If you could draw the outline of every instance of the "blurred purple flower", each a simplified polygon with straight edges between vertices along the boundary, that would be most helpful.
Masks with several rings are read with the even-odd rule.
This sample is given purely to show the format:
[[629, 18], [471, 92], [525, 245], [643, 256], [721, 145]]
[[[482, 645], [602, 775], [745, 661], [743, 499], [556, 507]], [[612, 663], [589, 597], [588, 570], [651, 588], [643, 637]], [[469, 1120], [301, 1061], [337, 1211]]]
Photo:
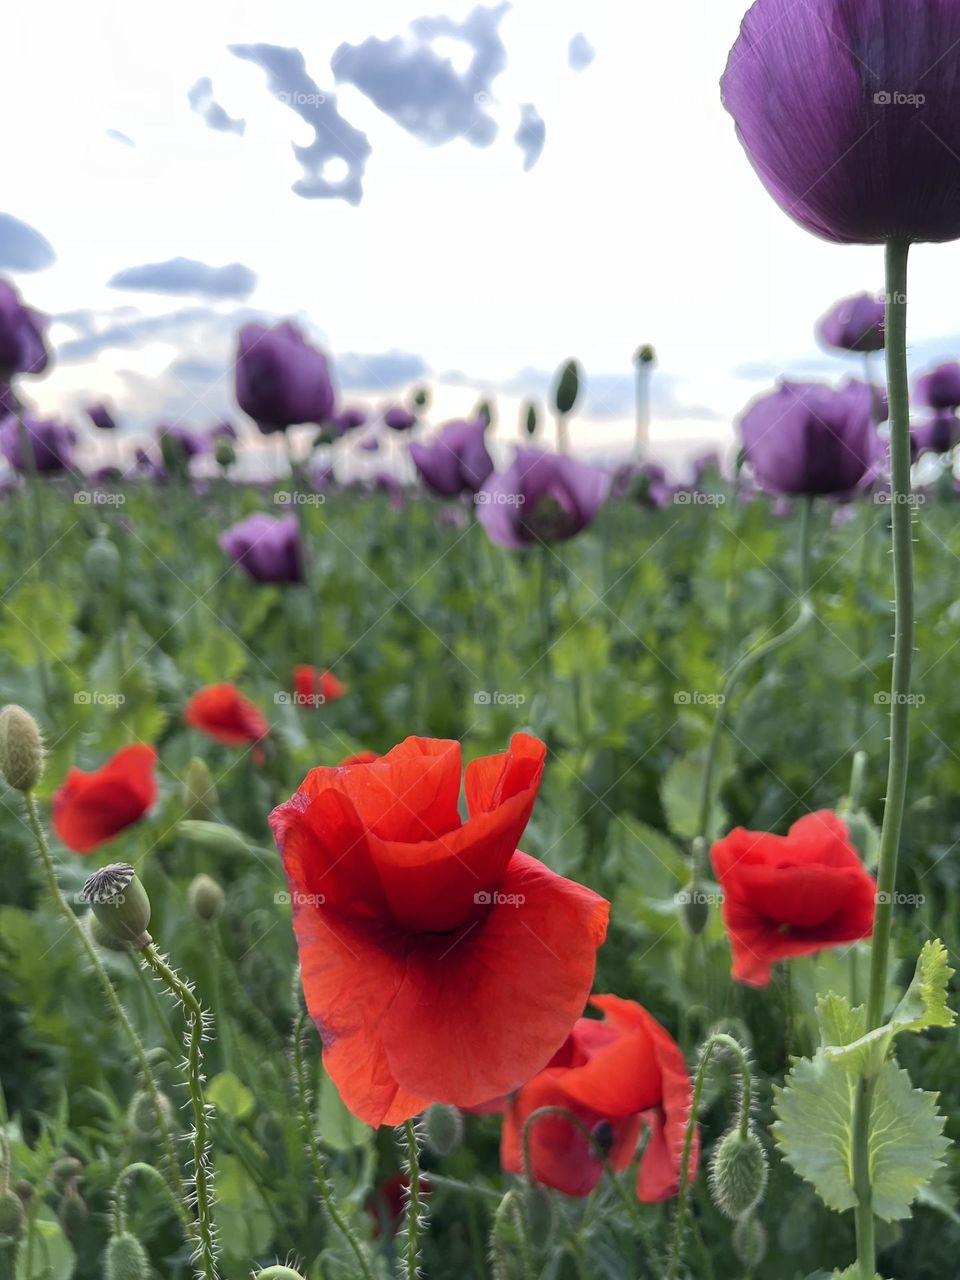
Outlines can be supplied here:
[[261, 432], [268, 434], [301, 424], [323, 425], [333, 416], [335, 397], [327, 357], [309, 344], [295, 325], [288, 321], [269, 328], [261, 324], [249, 324], [240, 331], [235, 371], [236, 397], [241, 409], [255, 421]]
[[936, 411], [960, 408], [960, 363], [949, 362], [940, 365], [918, 379], [916, 386], [916, 396], [919, 401]]
[[944, 409], [939, 411], [928, 421], [912, 429], [911, 434], [911, 442], [914, 461], [921, 453], [928, 452], [943, 454], [947, 453], [960, 441], [960, 422], [955, 411], [951, 409]]
[[559, 455], [519, 447], [514, 462], [504, 472], [493, 475], [475, 498], [478, 519], [494, 543], [512, 549], [521, 549], [534, 544], [564, 540], [574, 536], [592, 523], [610, 490], [611, 475], [606, 471], [581, 462], [568, 455]]
[[242, 567], [253, 580], [262, 583], [301, 583], [304, 579], [297, 517], [293, 515], [277, 518], [258, 512], [224, 532], [219, 539], [219, 545], [234, 562]]
[[844, 494], [853, 491], [877, 464], [883, 448], [873, 424], [870, 389], [864, 383], [851, 381], [838, 391], [822, 384], [784, 382], [780, 388], [751, 403], [739, 421], [745, 455], [759, 481], [768, 489], [784, 494]]
[[380, 449], [380, 442], [376, 435], [367, 435], [360, 441], [360, 446], [361, 450], [371, 453], [377, 453]]
[[653, 462], [628, 462], [617, 468], [611, 480], [610, 496], [618, 500], [628, 499], [655, 510], [663, 509], [671, 504], [675, 490], [668, 478], [666, 470], [661, 464]]
[[116, 429], [116, 422], [109, 409], [105, 404], [97, 404], [87, 408], [86, 413], [93, 425], [99, 429], [106, 430], [112, 430]]
[[826, 346], [850, 352], [867, 353], [883, 350], [885, 344], [885, 300], [864, 293], [841, 301], [819, 321], [817, 328], [819, 338]]
[[880, 243], [896, 237], [917, 241], [945, 241], [960, 237], [960, 86], [954, 54], [960, 40], [960, 5], [954, 0], [804, 0], [756, 0], [745, 16], [722, 80], [722, 101], [736, 122], [738, 136], [765, 187], [785, 212], [813, 234], [839, 243]]
[[222, 438], [237, 442], [239, 438], [237, 430], [233, 423], [228, 420], [222, 420], [213, 426], [210, 430], [209, 435], [211, 440], [215, 441]]
[[166, 425], [161, 423], [156, 429], [156, 437], [165, 461], [169, 467], [174, 462], [189, 460], [207, 452], [209, 447], [208, 441], [197, 432], [181, 424]]
[[479, 491], [494, 470], [494, 464], [485, 444], [486, 423], [482, 418], [471, 421], [456, 420], [445, 424], [430, 443], [414, 442], [409, 447], [409, 452], [425, 485], [438, 496], [448, 498]]
[[21, 373], [40, 374], [46, 369], [49, 358], [45, 343], [45, 332], [46, 318], [22, 303], [18, 293], [9, 282], [0, 279], [0, 381], [7, 383], [14, 374]]
[[396, 405], [387, 409], [383, 414], [383, 422], [388, 428], [400, 432], [408, 431], [417, 424], [418, 419], [414, 413], [402, 406]]
[[331, 419], [331, 424], [338, 433], [343, 435], [366, 424], [368, 416], [364, 409], [354, 406], [345, 408]]
[[52, 420], [38, 420], [25, 415], [21, 420], [9, 415], [0, 425], [0, 449], [12, 467], [19, 472], [28, 473], [34, 469], [38, 472], [51, 473], [75, 468], [74, 449], [77, 437], [73, 427]]

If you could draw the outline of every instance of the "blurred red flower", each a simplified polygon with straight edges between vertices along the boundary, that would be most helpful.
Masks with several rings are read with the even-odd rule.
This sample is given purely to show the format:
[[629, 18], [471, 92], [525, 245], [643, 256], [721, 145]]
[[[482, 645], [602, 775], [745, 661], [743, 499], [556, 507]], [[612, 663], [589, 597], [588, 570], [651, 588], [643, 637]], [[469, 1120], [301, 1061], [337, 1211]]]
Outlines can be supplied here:
[[297, 704], [302, 706], [317, 707], [337, 700], [347, 693], [348, 687], [328, 670], [308, 665], [300, 665], [294, 669], [294, 688]]
[[193, 695], [188, 702], [185, 711], [186, 722], [218, 741], [231, 745], [240, 745], [259, 742], [269, 731], [268, 723], [262, 714], [232, 683], [225, 682], [204, 687]]
[[145, 745], [131, 745], [121, 749], [99, 769], [91, 772], [72, 767], [63, 785], [53, 796], [53, 825], [62, 842], [75, 853], [89, 853], [140, 819], [156, 800], [157, 792], [155, 769], [157, 754], [153, 747]]
[[733, 979], [759, 987], [770, 982], [773, 963], [782, 959], [810, 954], [828, 947], [852, 943], [872, 934], [877, 887], [849, 838], [847, 827], [835, 813], [826, 810], [809, 814], [793, 824], [786, 836], [737, 828], [713, 845], [711, 859], [724, 896], [723, 915], [733, 951]]
[[556, 875], [516, 849], [539, 790], [546, 748], [535, 738], [517, 734], [506, 753], [473, 761], [464, 772], [468, 820], [460, 818], [461, 754], [458, 742], [411, 737], [373, 764], [312, 769], [293, 798], [272, 812], [271, 822], [289, 880], [305, 997], [322, 1037], [324, 1064], [350, 1111], [371, 1125], [400, 1123], [436, 1100], [468, 1107], [517, 1088], [549, 1062], [582, 1011], [593, 980], [596, 952], [605, 936], [610, 905], [590, 890]]
[[[590, 1003], [604, 1013], [604, 1020], [580, 1018], [554, 1058], [507, 1103], [501, 1141], [501, 1163], [506, 1172], [523, 1173], [522, 1140], [524, 1127], [531, 1114], [543, 1107], [560, 1107], [575, 1115], [603, 1148], [613, 1169], [619, 1172], [629, 1166], [645, 1124], [651, 1131], [638, 1168], [637, 1197], [644, 1202], [657, 1202], [678, 1194], [682, 1152], [691, 1104], [691, 1085], [683, 1054], [669, 1033], [638, 1003], [610, 995], [593, 997]], [[583, 1133], [564, 1117], [547, 1115], [535, 1121], [530, 1134], [531, 1177], [570, 1196], [587, 1196], [602, 1178], [603, 1167]], [[689, 1178], [695, 1177], [699, 1153], [699, 1135], [695, 1131]]]

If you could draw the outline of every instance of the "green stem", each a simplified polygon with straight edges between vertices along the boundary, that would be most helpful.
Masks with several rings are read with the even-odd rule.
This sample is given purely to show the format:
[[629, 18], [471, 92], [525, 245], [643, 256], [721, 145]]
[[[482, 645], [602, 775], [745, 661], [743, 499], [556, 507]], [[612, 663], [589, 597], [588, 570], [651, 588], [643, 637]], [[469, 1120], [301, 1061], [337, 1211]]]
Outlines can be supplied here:
[[176, 1212], [178, 1205], [167, 1182], [153, 1166], [142, 1162], [136, 1162], [125, 1167], [115, 1181], [113, 1193], [113, 1231], [116, 1236], [127, 1230], [127, 1203], [128, 1183], [136, 1176], [142, 1176], [145, 1180], [155, 1182]]
[[491, 1230], [491, 1254], [494, 1260], [495, 1274], [508, 1275], [507, 1259], [502, 1238], [502, 1232], [509, 1218], [516, 1236], [519, 1269], [521, 1280], [533, 1280], [534, 1272], [527, 1227], [522, 1205], [516, 1191], [512, 1189], [507, 1191], [500, 1203], [495, 1214]]
[[[868, 1031], [879, 1027], [883, 1019], [899, 847], [905, 807], [909, 759], [910, 690], [915, 632], [913, 566], [913, 518], [907, 354], [907, 272], [909, 241], [891, 240], [886, 247], [886, 352], [891, 431], [891, 508], [895, 613], [894, 648], [892, 680], [890, 748], [885, 806], [879, 845], [876, 910], [872, 942], [867, 1017]], [[858, 1202], [856, 1209], [858, 1264], [861, 1280], [872, 1280], [876, 1273], [875, 1243], [869, 1161], [869, 1143], [873, 1088], [862, 1079], [856, 1093], [853, 1126], [853, 1164]]]
[[194, 1117], [193, 1145], [195, 1198], [196, 1202], [196, 1261], [205, 1280], [217, 1280], [215, 1233], [212, 1213], [213, 1189], [208, 1160], [207, 1135], [207, 1110], [203, 1092], [202, 1044], [206, 1030], [204, 1013], [192, 990], [168, 964], [152, 943], [141, 952], [144, 961], [162, 980], [174, 997], [183, 1007], [190, 1021], [190, 1032], [187, 1044], [187, 1077]]
[[423, 1208], [423, 1200], [420, 1185], [420, 1168], [418, 1139], [414, 1120], [406, 1120], [403, 1126], [409, 1187], [405, 1219], [406, 1223], [406, 1243], [404, 1272], [405, 1280], [415, 1280], [419, 1276], [421, 1212]]
[[149, 1096], [181, 1222], [188, 1231], [192, 1224], [192, 1214], [160, 1093], [140, 1039], [125, 1011], [94, 947], [68, 903], [60, 887], [34, 796], [27, 792], [24, 800], [37, 851], [49, 892], [66, 924], [73, 933], [98, 979], [107, 1002], [129, 1043], [137, 1063], [144, 1086]]

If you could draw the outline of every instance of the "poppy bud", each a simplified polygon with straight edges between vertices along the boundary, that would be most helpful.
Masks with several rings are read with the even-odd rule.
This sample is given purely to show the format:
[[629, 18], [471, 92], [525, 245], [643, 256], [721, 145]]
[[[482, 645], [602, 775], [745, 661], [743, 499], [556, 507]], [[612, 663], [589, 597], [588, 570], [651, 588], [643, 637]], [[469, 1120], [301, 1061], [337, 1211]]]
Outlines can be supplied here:
[[223, 909], [225, 901], [224, 891], [218, 882], [208, 875], [200, 873], [191, 883], [188, 890], [188, 901], [195, 918], [202, 923], [209, 924], [218, 918]]
[[536, 405], [532, 402], [527, 403], [524, 419], [524, 428], [528, 436], [532, 437], [536, 434], [538, 427], [538, 415]]
[[847, 826], [850, 841], [858, 851], [865, 864], [870, 865], [876, 862], [879, 846], [879, 831], [869, 814], [864, 809], [853, 813], [848, 813], [841, 810], [839, 815]]
[[733, 1230], [731, 1240], [734, 1252], [741, 1263], [749, 1270], [753, 1270], [762, 1262], [767, 1250], [767, 1236], [764, 1226], [755, 1215], [751, 1214], [737, 1221]]
[[149, 1260], [143, 1247], [137, 1238], [127, 1231], [110, 1238], [104, 1257], [104, 1272], [105, 1280], [149, 1280], [151, 1273]]
[[222, 468], [227, 469], [235, 463], [236, 459], [236, 451], [230, 439], [225, 437], [218, 437], [215, 443], [214, 449], [216, 462]]
[[726, 1133], [717, 1146], [710, 1169], [710, 1187], [714, 1202], [723, 1214], [734, 1220], [744, 1217], [757, 1205], [763, 1196], [767, 1179], [767, 1158], [759, 1139], [752, 1129], [744, 1139], [737, 1127]]
[[263, 1270], [258, 1271], [254, 1276], [254, 1280], [304, 1280], [300, 1273], [286, 1266], [280, 1265], [276, 1265]]
[[51, 1180], [57, 1189], [63, 1191], [82, 1174], [83, 1168], [82, 1162], [74, 1157], [63, 1157], [55, 1162], [52, 1167], [50, 1173]]
[[34, 1186], [26, 1179], [20, 1178], [14, 1185], [14, 1190], [23, 1205], [28, 1206], [34, 1195]]
[[654, 347], [649, 344], [643, 344], [637, 350], [634, 355], [634, 364], [639, 367], [650, 366], [656, 364], [656, 352]]
[[14, 1192], [8, 1190], [0, 1194], [0, 1241], [7, 1240], [17, 1241], [23, 1233], [26, 1215], [21, 1200]]
[[11, 787], [22, 792], [29, 792], [40, 782], [44, 771], [44, 750], [39, 726], [31, 714], [17, 704], [9, 704], [0, 713], [0, 770]]
[[525, 1188], [524, 1201], [524, 1208], [530, 1242], [535, 1247], [540, 1247], [548, 1243], [554, 1222], [554, 1209], [553, 1200], [548, 1189], [538, 1182], [532, 1182]]
[[216, 822], [193, 820], [184, 820], [177, 824], [177, 834], [198, 847], [212, 852], [233, 855], [248, 852], [249, 846], [247, 841], [241, 833], [230, 827]]
[[121, 559], [119, 551], [107, 534], [106, 530], [101, 529], [85, 553], [83, 564], [85, 574], [97, 588], [107, 589], [115, 585], [121, 569]]
[[578, 400], [580, 389], [580, 367], [576, 360], [570, 359], [561, 369], [555, 391], [554, 401], [557, 414], [565, 416], [572, 412]]
[[421, 386], [416, 388], [413, 394], [413, 402], [417, 408], [424, 409], [430, 404], [430, 393], [428, 388]]
[[484, 399], [479, 402], [473, 416], [478, 419], [484, 422], [488, 428], [493, 422], [494, 418], [494, 412], [493, 407], [490, 401]]
[[707, 895], [699, 882], [695, 879], [690, 882], [686, 888], [677, 895], [677, 900], [682, 920], [691, 935], [695, 937], [703, 933], [707, 925], [709, 917], [709, 907]]
[[145, 890], [131, 865], [122, 863], [108, 865], [89, 877], [82, 888], [82, 897], [92, 908], [103, 928], [115, 938], [142, 949], [150, 945], [152, 940], [147, 930], [151, 914], [150, 902]]
[[[135, 1137], [143, 1139], [154, 1139], [158, 1133], [157, 1119], [153, 1097], [148, 1092], [141, 1090], [134, 1094], [128, 1107], [126, 1119], [131, 1132]], [[165, 1124], [169, 1124], [174, 1119], [174, 1107], [165, 1094], [159, 1093], [160, 1107]]]
[[69, 1239], [74, 1240], [83, 1230], [86, 1224], [88, 1216], [88, 1210], [84, 1201], [78, 1192], [75, 1185], [71, 1184], [67, 1188], [62, 1197], [57, 1209], [57, 1216], [64, 1233]]
[[451, 1105], [439, 1103], [430, 1106], [423, 1115], [422, 1132], [425, 1144], [434, 1155], [441, 1157], [449, 1155], [460, 1145], [463, 1135], [463, 1121], [459, 1109]]
[[207, 764], [200, 757], [194, 757], [190, 760], [184, 775], [181, 795], [187, 819], [212, 820], [218, 802], [218, 798], [214, 782]]

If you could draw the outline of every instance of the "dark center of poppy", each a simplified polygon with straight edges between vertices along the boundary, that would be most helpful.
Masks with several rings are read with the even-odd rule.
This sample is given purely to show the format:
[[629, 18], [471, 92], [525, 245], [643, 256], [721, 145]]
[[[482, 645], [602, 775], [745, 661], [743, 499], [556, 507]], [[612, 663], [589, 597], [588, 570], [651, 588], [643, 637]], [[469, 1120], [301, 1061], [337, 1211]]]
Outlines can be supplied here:
[[612, 1123], [604, 1118], [593, 1127], [591, 1133], [595, 1143], [604, 1156], [608, 1155], [613, 1145], [615, 1135]]

